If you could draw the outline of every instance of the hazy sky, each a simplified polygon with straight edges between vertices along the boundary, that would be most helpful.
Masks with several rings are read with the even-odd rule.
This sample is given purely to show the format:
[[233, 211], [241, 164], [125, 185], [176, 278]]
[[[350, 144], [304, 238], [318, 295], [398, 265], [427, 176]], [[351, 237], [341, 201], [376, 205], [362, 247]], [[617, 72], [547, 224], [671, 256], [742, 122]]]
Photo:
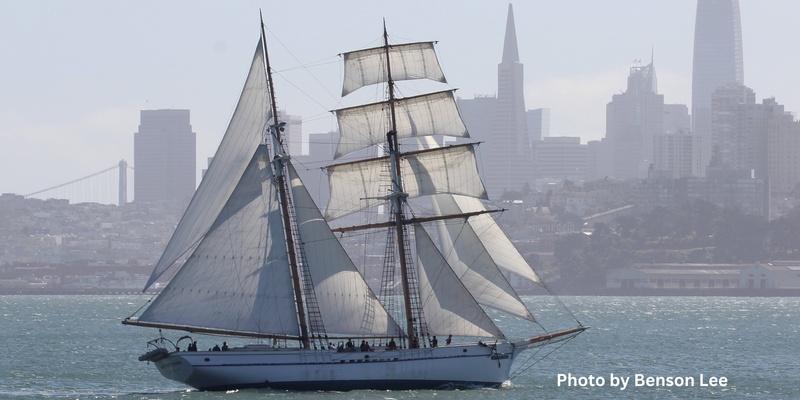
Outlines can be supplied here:
[[[170, 108], [190, 109], [193, 129], [197, 134], [198, 171], [215, 150], [238, 98], [259, 35], [258, 10], [263, 8], [279, 108], [304, 117], [304, 130], [309, 133], [331, 131], [336, 124], [328, 111], [340, 106], [341, 65], [338, 53], [379, 44], [384, 17], [393, 42], [437, 40], [441, 63], [451, 85], [462, 98], [496, 93], [496, 70], [501, 59], [508, 1], [479, 0], [331, 1], [108, 1], [3, 1], [0, 25], [0, 193], [26, 194], [97, 172], [124, 159], [133, 165], [133, 133], [138, 130], [139, 110]], [[551, 135], [580, 136], [585, 141], [604, 137], [606, 102], [625, 89], [628, 70], [636, 58], [647, 64], [653, 48], [659, 88], [667, 103], [690, 104], [695, 0], [527, 0], [514, 3], [520, 58], [525, 67], [526, 108], [551, 108]], [[789, 111], [800, 112], [800, 53], [798, 49], [800, 0], [741, 0], [745, 84], [756, 91], [757, 100], [772, 96]]]

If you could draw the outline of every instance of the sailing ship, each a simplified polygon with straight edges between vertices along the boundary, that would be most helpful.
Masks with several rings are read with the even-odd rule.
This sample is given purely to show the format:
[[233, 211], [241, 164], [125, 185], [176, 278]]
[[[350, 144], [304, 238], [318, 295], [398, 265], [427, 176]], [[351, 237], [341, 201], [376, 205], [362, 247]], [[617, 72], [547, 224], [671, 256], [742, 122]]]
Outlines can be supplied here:
[[[145, 291], [169, 270], [177, 271], [145, 310], [124, 319], [123, 324], [160, 329], [159, 337], [151, 341], [140, 361], [152, 362], [165, 377], [201, 390], [268, 388], [303, 390], [405, 389], [456, 387], [497, 387], [508, 380], [513, 360], [524, 350], [570, 339], [586, 329], [578, 321], [575, 327], [515, 340], [507, 338], [486, 311], [491, 308], [529, 321], [536, 321], [504, 275], [511, 273], [539, 285], [543, 284], [488, 212], [486, 191], [478, 173], [474, 143], [439, 147], [431, 135], [469, 137], [456, 106], [452, 90], [402, 98], [395, 95], [396, 80], [423, 79], [445, 82], [432, 42], [391, 44], [384, 25], [382, 46], [345, 53], [343, 96], [367, 85], [385, 85], [388, 95], [386, 101], [335, 110], [341, 136], [336, 152], [336, 158], [368, 148], [382, 148], [384, 155], [327, 166], [331, 192], [325, 213], [318, 208], [287, 153], [283, 135], [285, 123], [279, 121], [263, 23], [260, 38], [237, 106], [214, 158], [147, 283]], [[344, 234], [368, 230], [385, 232], [384, 269], [379, 294], [375, 294], [340, 241]], [[198, 351], [188, 334], [174, 342], [163, 335], [162, 329], [251, 339], [257, 342], [220, 351]], [[333, 228], [329, 222], [363, 210], [371, 210], [385, 221]], [[431, 216], [418, 216], [410, 211], [411, 199], [429, 201]]]

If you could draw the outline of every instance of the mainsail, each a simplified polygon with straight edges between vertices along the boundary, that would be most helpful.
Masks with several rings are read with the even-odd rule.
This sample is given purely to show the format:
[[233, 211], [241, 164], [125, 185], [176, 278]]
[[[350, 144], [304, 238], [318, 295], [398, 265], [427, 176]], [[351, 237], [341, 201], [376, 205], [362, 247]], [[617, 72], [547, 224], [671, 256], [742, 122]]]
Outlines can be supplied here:
[[242, 333], [300, 336], [293, 295], [276, 187], [273, 183], [269, 152], [265, 146], [256, 146], [258, 150], [251, 160], [235, 188], [199, 245], [166, 287], [139, 318], [140, 322], [182, 327], [194, 327]]

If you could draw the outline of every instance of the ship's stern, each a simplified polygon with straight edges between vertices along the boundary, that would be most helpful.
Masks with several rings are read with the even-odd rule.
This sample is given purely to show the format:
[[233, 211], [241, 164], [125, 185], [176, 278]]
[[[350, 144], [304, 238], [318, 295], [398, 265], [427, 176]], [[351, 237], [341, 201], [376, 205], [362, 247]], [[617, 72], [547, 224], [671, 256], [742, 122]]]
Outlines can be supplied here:
[[194, 366], [177, 352], [173, 352], [168, 357], [155, 361], [154, 363], [161, 374], [168, 379], [184, 383], [187, 383], [194, 371]]

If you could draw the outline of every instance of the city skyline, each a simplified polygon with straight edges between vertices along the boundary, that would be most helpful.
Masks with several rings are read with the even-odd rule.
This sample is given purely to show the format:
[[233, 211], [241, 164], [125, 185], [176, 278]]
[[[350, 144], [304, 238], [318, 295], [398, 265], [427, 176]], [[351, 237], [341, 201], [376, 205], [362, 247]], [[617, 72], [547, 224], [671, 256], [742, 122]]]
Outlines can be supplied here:
[[[191, 110], [197, 138], [198, 169], [203, 167], [217, 145], [232, 112], [230, 105], [242, 87], [240, 60], [249, 58], [258, 36], [257, 1], [221, 6], [214, 3], [117, 3], [82, 1], [68, 4], [36, 2], [14, 3], [0, 20], [3, 46], [11, 61], [0, 68], [5, 93], [0, 114], [0, 167], [4, 172], [0, 181], [0, 192], [24, 194], [95, 172], [124, 159], [133, 160], [133, 138], [140, 110], [170, 108]], [[623, 92], [633, 58], [647, 62], [652, 49], [664, 102], [691, 105], [692, 50], [696, 4], [694, 0], [646, 2], [618, 0], [611, 1], [513, 2], [520, 60], [525, 69], [525, 107], [551, 109], [551, 136], [580, 136], [584, 142], [605, 136], [605, 107], [615, 93]], [[401, 7], [390, 7], [390, 3], [365, 3], [359, 17], [331, 3], [271, 4], [264, 12], [271, 55], [276, 74], [278, 107], [290, 114], [304, 116], [303, 132], [318, 133], [335, 128], [334, 118], [326, 111], [338, 107], [341, 63], [337, 54], [378, 40], [383, 16], [391, 38], [417, 40], [438, 40], [442, 67], [461, 98], [497, 94], [496, 68], [501, 56], [508, 1], [475, 1], [465, 8], [462, 2], [444, 1], [432, 6], [413, 1]], [[747, 86], [755, 90], [757, 100], [773, 97], [796, 115], [800, 107], [800, 79], [790, 68], [798, 64], [785, 41], [800, 32], [789, 17], [800, 12], [797, 2], [741, 0], [740, 5]], [[458, 16], [444, 12], [459, 6]]]

